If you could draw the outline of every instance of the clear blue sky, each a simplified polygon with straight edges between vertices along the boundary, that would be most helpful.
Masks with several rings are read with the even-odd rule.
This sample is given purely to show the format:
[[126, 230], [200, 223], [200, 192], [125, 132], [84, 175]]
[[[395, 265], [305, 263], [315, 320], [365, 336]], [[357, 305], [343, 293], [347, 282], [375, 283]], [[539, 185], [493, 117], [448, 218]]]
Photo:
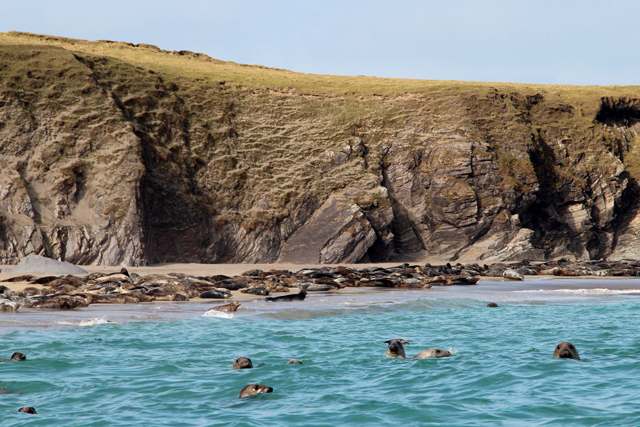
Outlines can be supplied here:
[[101, 39], [154, 44], [164, 49], [202, 52], [219, 59], [282, 68], [309, 73], [431, 79], [539, 83], [621, 85], [640, 85], [640, 0], [475, 1], [455, 0], [444, 1], [276, 0], [185, 0], [179, 1], [157, 0], [0, 0], [0, 32], [15, 30], [93, 40]]

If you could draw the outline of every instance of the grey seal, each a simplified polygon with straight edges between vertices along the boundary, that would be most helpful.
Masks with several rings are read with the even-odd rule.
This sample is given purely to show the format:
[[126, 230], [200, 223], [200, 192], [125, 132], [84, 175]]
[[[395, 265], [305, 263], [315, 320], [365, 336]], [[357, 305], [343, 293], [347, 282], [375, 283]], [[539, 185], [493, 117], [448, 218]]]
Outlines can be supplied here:
[[214, 307], [207, 311], [215, 310], [213, 311], [228, 312], [235, 312], [241, 304], [237, 302], [234, 301], [230, 303], [225, 305]]
[[21, 361], [26, 360], [26, 355], [20, 352], [17, 352], [13, 353], [10, 359], [12, 361]]
[[[410, 343], [403, 339], [393, 339], [384, 342], [388, 344], [387, 351], [385, 357], [397, 358], [401, 358], [406, 359], [406, 353], [405, 355], [404, 345]], [[447, 350], [443, 350], [435, 348], [432, 348], [424, 350], [417, 355], [409, 359], [439, 358], [451, 356], [451, 352]]]
[[246, 386], [242, 389], [240, 393], [239, 398], [244, 398], [252, 395], [259, 394], [269, 393], [273, 392], [273, 388], [260, 384], [251, 384]]
[[35, 408], [31, 407], [22, 407], [17, 411], [30, 414], [37, 414]]
[[200, 294], [200, 298], [205, 299], [209, 298], [218, 299], [222, 299], [231, 297], [231, 293], [228, 290], [224, 289], [213, 289], [215, 290], [211, 290], [205, 291]]
[[22, 361], [26, 360], [26, 356], [22, 353], [18, 352], [16, 352], [12, 354], [11, 358], [7, 359], [8, 358], [0, 358], [0, 362], [11, 361]]
[[303, 290], [301, 290], [296, 294], [290, 294], [274, 297], [266, 297], [265, 300], [268, 301], [274, 302], [279, 301], [298, 301], [296, 300], [303, 301], [307, 295], [307, 291]]
[[300, 360], [296, 359], [292, 359], [288, 361], [287, 364], [300, 364], [301, 366], [302, 362]]
[[236, 359], [233, 364], [231, 369], [233, 370], [240, 369], [249, 369], [254, 368], [250, 359], [245, 357], [241, 357], [237, 359]]
[[575, 346], [569, 342], [560, 342], [555, 348], [554, 354], [553, 358], [568, 358], [577, 360], [581, 360], [577, 350]]
[[503, 272], [503, 278], [510, 280], [522, 281], [524, 280], [524, 276], [516, 271], [512, 269], [508, 269]]

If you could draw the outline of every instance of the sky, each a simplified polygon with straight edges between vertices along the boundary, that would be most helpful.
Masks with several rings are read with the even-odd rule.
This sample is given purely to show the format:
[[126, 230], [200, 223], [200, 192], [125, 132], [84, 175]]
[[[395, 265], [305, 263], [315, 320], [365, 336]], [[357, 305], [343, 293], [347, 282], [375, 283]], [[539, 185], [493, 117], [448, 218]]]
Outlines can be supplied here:
[[405, 1], [381, 0], [183, 0], [179, 1], [157, 0], [0, 0], [0, 32], [22, 31], [91, 40], [108, 40], [154, 44], [163, 49], [201, 52], [218, 59], [249, 64], [257, 64], [307, 73], [445, 80], [588, 85], [640, 85], [640, 2], [636, 0], [556, 0], [552, 1], [524, 0], [496, 1], [476, 0]]

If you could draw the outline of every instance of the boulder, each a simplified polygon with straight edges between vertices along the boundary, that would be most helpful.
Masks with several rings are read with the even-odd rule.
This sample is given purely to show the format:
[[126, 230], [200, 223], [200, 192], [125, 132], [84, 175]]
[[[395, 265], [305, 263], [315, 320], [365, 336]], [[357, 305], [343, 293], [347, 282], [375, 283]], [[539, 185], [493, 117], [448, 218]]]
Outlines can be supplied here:
[[39, 273], [48, 275], [59, 274], [68, 274], [73, 275], [80, 274], [89, 274], [86, 270], [69, 263], [55, 260], [43, 256], [35, 255], [29, 255], [18, 262], [17, 266], [11, 269], [10, 274]]

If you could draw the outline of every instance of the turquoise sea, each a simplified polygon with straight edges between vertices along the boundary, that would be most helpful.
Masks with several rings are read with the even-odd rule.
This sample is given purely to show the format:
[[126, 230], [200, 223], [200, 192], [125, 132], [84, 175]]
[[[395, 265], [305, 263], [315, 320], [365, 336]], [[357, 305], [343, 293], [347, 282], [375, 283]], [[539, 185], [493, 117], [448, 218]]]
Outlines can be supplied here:
[[[481, 281], [478, 286], [441, 288], [423, 291], [360, 289], [310, 295], [304, 302], [266, 303], [260, 298], [245, 301], [233, 316], [203, 316], [212, 303], [159, 303], [118, 306], [95, 306], [71, 312], [25, 310], [15, 314], [0, 314], [0, 357], [9, 357], [15, 350], [27, 354], [26, 362], [0, 362], [0, 389], [20, 394], [0, 394], [0, 426], [394, 426], [398, 425], [503, 426], [640, 426], [640, 280], [531, 279], [522, 284]], [[429, 347], [452, 348], [453, 358], [413, 360], [384, 359], [387, 339], [405, 338], [408, 358]], [[555, 344], [566, 340], [575, 344], [583, 360], [552, 359]], [[274, 388], [273, 393], [238, 399], [239, 391], [246, 385], [257, 382]], [[255, 369], [231, 371], [231, 364], [239, 356], [250, 357]], [[21, 406], [35, 406], [37, 416], [17, 412]], [[286, 365], [290, 358], [300, 359], [304, 365]], [[487, 302], [498, 302], [500, 308], [486, 308]]]

